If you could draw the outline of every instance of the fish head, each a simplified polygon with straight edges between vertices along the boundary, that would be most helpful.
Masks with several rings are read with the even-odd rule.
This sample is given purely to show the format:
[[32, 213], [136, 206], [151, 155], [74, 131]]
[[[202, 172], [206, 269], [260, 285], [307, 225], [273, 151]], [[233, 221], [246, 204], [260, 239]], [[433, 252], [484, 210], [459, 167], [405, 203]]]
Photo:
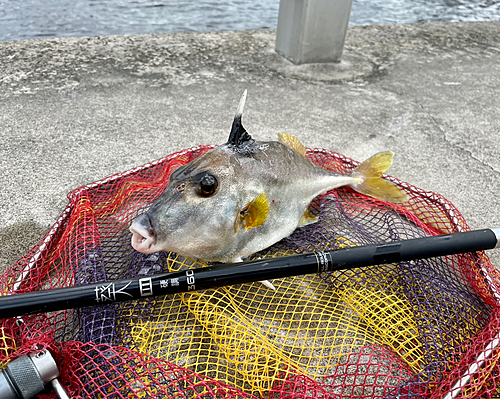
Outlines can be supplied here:
[[208, 260], [234, 238], [234, 218], [237, 212], [238, 182], [234, 181], [234, 167], [231, 163], [231, 154], [227, 152], [227, 147], [222, 146], [213, 149], [175, 171], [171, 176], [167, 187], [160, 197], [152, 203], [148, 211], [136, 218], [130, 226], [132, 234], [132, 245], [137, 251], [148, 254], [160, 251], [170, 251], [188, 256], [202, 258]]
[[[246, 230], [261, 225], [268, 216], [268, 204], [265, 195], [255, 194], [255, 188], [247, 184], [249, 164], [259, 150], [259, 145], [246, 131], [240, 122], [246, 97], [246, 89], [238, 106], [228, 141], [224, 144], [211, 150], [176, 170], [171, 176], [167, 187], [160, 197], [152, 204], [148, 211], [136, 218], [130, 226], [132, 247], [138, 251], [147, 254], [162, 251], [171, 251], [182, 255], [199, 258], [209, 261], [230, 261], [239, 258], [235, 248], [235, 237], [241, 226]], [[255, 201], [244, 200], [248, 195]]]

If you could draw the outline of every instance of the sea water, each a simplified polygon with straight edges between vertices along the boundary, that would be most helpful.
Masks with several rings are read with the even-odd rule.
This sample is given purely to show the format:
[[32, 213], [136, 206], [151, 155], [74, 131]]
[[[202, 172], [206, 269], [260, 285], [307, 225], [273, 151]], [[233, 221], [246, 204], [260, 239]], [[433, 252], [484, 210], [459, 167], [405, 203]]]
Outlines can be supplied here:
[[[82, 0], [0, 0], [0, 40], [8, 40], [78, 36], [89, 36], [181, 32], [193, 32], [235, 30], [276, 29], [278, 20], [279, 0]], [[351, 25], [389, 24], [402, 23], [447, 21], [477, 21], [500, 20], [500, 0], [354, 0], [350, 20]]]

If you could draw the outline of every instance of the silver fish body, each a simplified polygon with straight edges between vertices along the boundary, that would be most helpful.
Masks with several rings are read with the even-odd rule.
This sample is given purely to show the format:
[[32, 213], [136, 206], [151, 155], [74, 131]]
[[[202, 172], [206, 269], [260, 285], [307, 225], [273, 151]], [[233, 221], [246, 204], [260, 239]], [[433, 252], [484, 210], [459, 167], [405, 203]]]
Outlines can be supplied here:
[[[209, 151], [174, 172], [164, 192], [152, 205], [148, 211], [135, 219], [131, 226], [133, 248], [144, 253], [152, 253], [160, 251], [170, 251], [187, 256], [215, 262], [235, 262], [268, 247], [291, 234], [298, 226], [314, 221], [308, 214], [308, 206], [316, 196], [341, 186], [348, 185], [363, 192], [364, 181], [368, 179], [364, 174], [366, 167], [344, 176], [316, 166], [304, 156], [305, 150], [292, 136], [280, 135], [280, 141], [261, 142], [253, 140], [241, 125], [241, 114], [237, 114], [229, 142]], [[404, 195], [391, 183], [383, 181], [393, 192], [387, 197], [385, 186], [379, 189], [385, 198], [397, 202], [404, 200]], [[392, 160], [392, 152], [378, 154], [386, 164]], [[381, 171], [377, 171], [376, 179], [380, 180]], [[291, 144], [282, 139], [292, 138]], [[367, 190], [368, 195], [378, 195], [374, 193]], [[369, 170], [373, 162], [369, 162]]]

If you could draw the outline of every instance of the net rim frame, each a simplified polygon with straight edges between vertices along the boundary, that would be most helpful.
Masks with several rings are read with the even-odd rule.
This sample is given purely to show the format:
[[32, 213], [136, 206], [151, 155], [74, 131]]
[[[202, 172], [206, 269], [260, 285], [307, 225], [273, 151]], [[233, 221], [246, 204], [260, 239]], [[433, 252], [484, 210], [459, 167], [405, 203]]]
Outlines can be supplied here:
[[[175, 152], [163, 157], [123, 172], [116, 173], [94, 182], [77, 188], [68, 192], [67, 197], [70, 201], [56, 221], [38, 243], [38, 248], [36, 244], [29, 252], [34, 252], [18, 276], [12, 287], [5, 295], [15, 294], [21, 287], [29, 273], [33, 269], [44, 252], [50, 250], [54, 237], [66, 227], [66, 223], [70, 216], [72, 207], [71, 198], [86, 190], [93, 190], [105, 184], [111, 183], [135, 174], [184, 155], [200, 152], [195, 158], [218, 146], [216, 145], [198, 145]], [[430, 202], [438, 205], [448, 218], [458, 233], [464, 230], [456, 215], [461, 215], [460, 211], [442, 195], [431, 191], [424, 190], [390, 175], [382, 174], [383, 178], [417, 195], [426, 199]], [[467, 383], [473, 375], [478, 371], [500, 343], [500, 332], [490, 340], [477, 358], [461, 376], [443, 398], [452, 399], [459, 395], [463, 385]], [[361, 163], [345, 155], [327, 149], [315, 148], [306, 148], [306, 156], [317, 154], [325, 155], [352, 169]], [[480, 273], [487, 282], [488, 287], [495, 300], [497, 306], [500, 305], [500, 294], [489, 272], [481, 262]], [[18, 317], [16, 323], [23, 323], [22, 317]]]

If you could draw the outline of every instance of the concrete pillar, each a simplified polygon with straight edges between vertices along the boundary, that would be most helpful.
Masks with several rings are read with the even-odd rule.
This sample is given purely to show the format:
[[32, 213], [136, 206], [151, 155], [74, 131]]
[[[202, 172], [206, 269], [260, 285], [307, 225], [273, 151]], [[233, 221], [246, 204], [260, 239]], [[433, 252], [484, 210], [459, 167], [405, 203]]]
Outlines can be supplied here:
[[353, 0], [280, 0], [276, 45], [276, 51], [296, 64], [339, 62], [341, 58]]

